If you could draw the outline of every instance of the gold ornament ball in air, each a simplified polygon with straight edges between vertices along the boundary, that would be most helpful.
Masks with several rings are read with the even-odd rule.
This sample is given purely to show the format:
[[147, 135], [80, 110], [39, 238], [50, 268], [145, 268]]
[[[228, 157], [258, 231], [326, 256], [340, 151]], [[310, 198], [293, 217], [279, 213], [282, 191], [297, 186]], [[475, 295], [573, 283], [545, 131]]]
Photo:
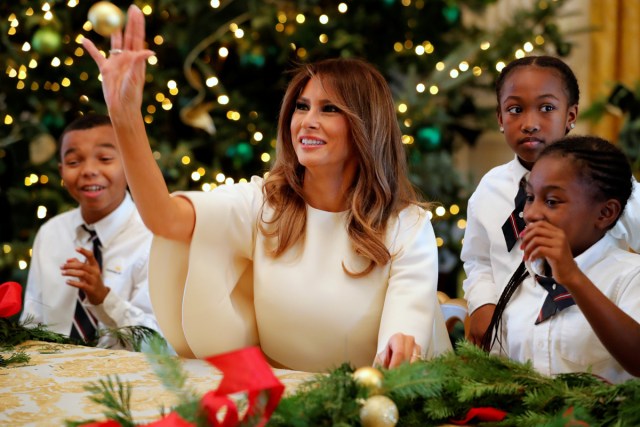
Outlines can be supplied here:
[[114, 32], [122, 29], [125, 21], [125, 16], [121, 9], [116, 6], [112, 3], [107, 1], [99, 1], [91, 6], [88, 12], [88, 19], [91, 23], [94, 31], [103, 36], [108, 37]]

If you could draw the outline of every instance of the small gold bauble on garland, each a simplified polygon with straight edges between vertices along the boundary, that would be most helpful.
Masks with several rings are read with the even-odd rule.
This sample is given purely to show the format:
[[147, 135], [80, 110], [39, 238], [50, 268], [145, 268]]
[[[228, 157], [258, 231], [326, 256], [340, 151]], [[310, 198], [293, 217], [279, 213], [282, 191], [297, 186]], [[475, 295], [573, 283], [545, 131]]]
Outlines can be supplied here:
[[352, 375], [355, 382], [359, 385], [369, 390], [370, 394], [373, 395], [380, 393], [382, 386], [383, 375], [378, 369], [371, 367], [361, 367], [356, 370]]
[[112, 3], [107, 1], [99, 1], [91, 6], [88, 12], [88, 19], [91, 23], [94, 31], [103, 36], [108, 37], [114, 32], [122, 29], [125, 21], [125, 16], [121, 9], [116, 6]]
[[399, 418], [399, 414], [396, 404], [389, 398], [382, 395], [378, 395], [367, 398], [359, 412], [361, 423], [363, 427], [394, 427], [397, 423]]

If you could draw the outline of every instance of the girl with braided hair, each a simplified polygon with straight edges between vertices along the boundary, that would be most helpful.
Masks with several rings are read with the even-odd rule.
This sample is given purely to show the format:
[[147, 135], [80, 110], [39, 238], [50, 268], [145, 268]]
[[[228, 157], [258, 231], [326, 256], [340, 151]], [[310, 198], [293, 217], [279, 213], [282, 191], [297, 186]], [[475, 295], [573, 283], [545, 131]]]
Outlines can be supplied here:
[[640, 375], [640, 291], [640, 256], [621, 249], [607, 231], [613, 227], [624, 210], [633, 188], [632, 173], [627, 159], [620, 150], [605, 140], [591, 136], [565, 137], [544, 149], [533, 167], [526, 185], [526, 202], [523, 215], [527, 225], [521, 235], [524, 260], [512, 277], [500, 297], [489, 327], [482, 341], [484, 348], [523, 362], [529, 360], [538, 371], [549, 375], [573, 372], [591, 372], [613, 382], [620, 382]]

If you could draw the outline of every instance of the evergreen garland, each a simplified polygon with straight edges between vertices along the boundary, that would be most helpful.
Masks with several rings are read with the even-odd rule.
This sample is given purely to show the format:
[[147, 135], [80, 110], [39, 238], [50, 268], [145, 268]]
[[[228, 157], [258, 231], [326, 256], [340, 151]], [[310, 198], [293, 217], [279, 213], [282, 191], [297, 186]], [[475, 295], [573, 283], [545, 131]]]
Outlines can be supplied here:
[[[455, 351], [428, 361], [404, 365], [391, 370], [384, 370], [383, 393], [395, 401], [400, 413], [399, 426], [435, 426], [447, 423], [452, 419], [463, 419], [468, 410], [474, 407], [494, 407], [509, 412], [504, 421], [490, 425], [509, 426], [565, 426], [568, 422], [581, 421], [588, 425], [633, 426], [640, 425], [640, 380], [636, 379], [617, 385], [612, 385], [588, 373], [566, 374], [550, 377], [537, 373], [529, 362], [524, 364], [488, 354], [468, 342], [459, 342]], [[353, 369], [345, 365], [326, 376], [318, 377], [301, 387], [295, 395], [283, 399], [269, 425], [315, 426], [332, 425], [359, 426], [358, 400], [367, 396], [367, 391], [358, 386], [352, 378]]]
[[[95, 348], [100, 337], [109, 335], [116, 339], [117, 343], [123, 347], [131, 349], [138, 352], [142, 350], [142, 344], [149, 341], [154, 337], [161, 337], [158, 333], [152, 329], [142, 326], [130, 326], [115, 328], [102, 328], [98, 330], [96, 339], [88, 343], [51, 331], [43, 324], [34, 324], [33, 319], [29, 316], [22, 322], [16, 316], [8, 318], [0, 318], [0, 352], [10, 352], [18, 345], [27, 341], [37, 341], [64, 344], [82, 345]], [[15, 363], [26, 363], [31, 359], [24, 351], [17, 351], [6, 357], [0, 354], [0, 367]]]
[[[400, 417], [398, 426], [438, 426], [464, 417], [471, 408], [492, 407], [506, 411], [507, 417], [502, 422], [484, 423], [479, 425], [528, 427], [526, 426], [640, 426], [640, 379], [633, 379], [621, 384], [614, 385], [588, 373], [565, 374], [549, 377], [536, 372], [530, 363], [523, 364], [488, 354], [468, 342], [459, 341], [456, 350], [429, 361], [406, 364], [391, 370], [382, 370], [383, 378], [381, 393], [391, 398], [399, 409]], [[343, 427], [360, 425], [359, 410], [372, 391], [353, 380], [354, 369], [346, 363], [325, 375], [318, 375], [298, 387], [295, 393], [282, 399], [269, 422], [268, 426], [334, 426]], [[184, 389], [186, 376], [179, 361], [151, 339], [150, 362], [166, 387], [177, 395], [180, 403], [169, 411], [175, 411], [185, 420], [199, 426], [209, 425], [199, 406], [199, 399], [193, 391]], [[129, 407], [129, 384], [122, 384], [117, 376], [85, 388], [93, 394], [92, 401], [104, 404], [106, 417], [128, 427], [135, 426]], [[67, 425], [83, 425], [76, 421]], [[161, 416], [169, 412], [163, 409]]]

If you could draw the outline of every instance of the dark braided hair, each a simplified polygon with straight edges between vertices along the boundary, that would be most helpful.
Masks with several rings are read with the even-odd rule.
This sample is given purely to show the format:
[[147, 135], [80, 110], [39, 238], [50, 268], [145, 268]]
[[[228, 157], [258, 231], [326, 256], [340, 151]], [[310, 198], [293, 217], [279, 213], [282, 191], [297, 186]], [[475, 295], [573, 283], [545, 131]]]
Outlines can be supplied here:
[[[622, 214], [633, 189], [633, 177], [631, 167], [625, 154], [617, 147], [606, 140], [595, 136], [567, 136], [545, 148], [539, 158], [550, 156], [564, 157], [571, 159], [576, 167], [580, 179], [586, 180], [592, 190], [593, 197], [599, 201], [610, 199], [615, 199], [620, 202], [621, 208], [618, 219]], [[613, 228], [617, 219], [608, 227]]]
[[[576, 167], [578, 178], [585, 181], [591, 189], [591, 196], [596, 200], [601, 201], [609, 199], [615, 199], [622, 205], [619, 215], [609, 228], [613, 227], [622, 214], [633, 189], [633, 175], [628, 159], [620, 149], [604, 139], [594, 136], [573, 136], [563, 138], [547, 147], [542, 151], [538, 160], [547, 157], [560, 157], [569, 159]], [[518, 266], [501, 295], [498, 302], [489, 326], [481, 341], [481, 347], [488, 352], [496, 342], [501, 344], [500, 331], [502, 324], [502, 315], [513, 294], [528, 275], [523, 262]]]
[[578, 104], [580, 94], [578, 82], [573, 72], [569, 66], [561, 60], [552, 56], [529, 56], [514, 60], [504, 67], [495, 82], [495, 90], [497, 98], [498, 112], [500, 109], [500, 100], [503, 86], [506, 79], [516, 68], [523, 67], [534, 66], [553, 69], [557, 71], [563, 80], [569, 106]]
[[502, 315], [513, 294], [524, 280], [529, 274], [525, 267], [524, 261], [523, 260], [509, 280], [498, 301], [488, 328], [481, 340], [480, 347], [486, 351], [490, 351], [496, 341], [501, 345], [500, 335], [502, 324]]

